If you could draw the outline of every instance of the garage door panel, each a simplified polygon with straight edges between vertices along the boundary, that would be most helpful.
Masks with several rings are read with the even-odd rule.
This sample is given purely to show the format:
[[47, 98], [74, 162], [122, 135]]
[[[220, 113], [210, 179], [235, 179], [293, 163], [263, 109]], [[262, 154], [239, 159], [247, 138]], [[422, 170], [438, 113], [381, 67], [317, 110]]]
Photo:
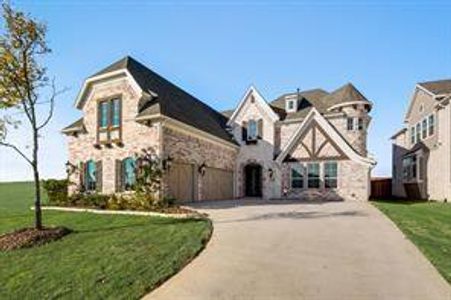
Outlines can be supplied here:
[[168, 182], [169, 194], [179, 201], [194, 201], [194, 166], [191, 164], [173, 163], [168, 173]]
[[207, 167], [203, 179], [202, 191], [203, 199], [212, 200], [233, 199], [233, 172], [221, 169]]

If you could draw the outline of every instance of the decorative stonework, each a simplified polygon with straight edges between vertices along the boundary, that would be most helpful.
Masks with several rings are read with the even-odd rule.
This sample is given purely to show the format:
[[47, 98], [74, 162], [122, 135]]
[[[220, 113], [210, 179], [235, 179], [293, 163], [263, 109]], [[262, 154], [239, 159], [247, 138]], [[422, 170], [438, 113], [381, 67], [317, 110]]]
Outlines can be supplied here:
[[[159, 145], [159, 135], [161, 123], [154, 123], [149, 126], [135, 122], [139, 98], [138, 93], [134, 90], [126, 79], [118, 81], [114, 81], [108, 84], [94, 85], [87, 101], [83, 108], [84, 118], [84, 123], [86, 128], [86, 132], [77, 136], [68, 136], [68, 157], [70, 162], [76, 166], [79, 166], [81, 162], [85, 162], [89, 160], [102, 161], [102, 175], [103, 179], [102, 188], [103, 193], [115, 193], [115, 160], [133, 156], [144, 148], [152, 147], [158, 151]], [[103, 146], [99, 148], [94, 147], [97, 138], [96, 134], [97, 124], [97, 99], [101, 99], [119, 94], [122, 95], [123, 102], [127, 104], [122, 106], [122, 131], [123, 129], [122, 145], [111, 145], [111, 147]], [[78, 170], [70, 176], [70, 181], [74, 183], [69, 189], [70, 193], [74, 193], [80, 184], [80, 170]]]

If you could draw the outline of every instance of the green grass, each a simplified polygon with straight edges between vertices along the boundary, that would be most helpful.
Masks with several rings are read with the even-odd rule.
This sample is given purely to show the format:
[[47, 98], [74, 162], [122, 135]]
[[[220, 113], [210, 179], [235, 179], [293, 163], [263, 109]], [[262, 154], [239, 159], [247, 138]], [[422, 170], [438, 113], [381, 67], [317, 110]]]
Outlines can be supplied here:
[[445, 203], [423, 202], [378, 201], [372, 203], [389, 217], [404, 233], [424, 254], [432, 263], [447, 281], [451, 283], [451, 205]]
[[[53, 212], [43, 211], [44, 225], [63, 225], [76, 231], [58, 241], [39, 247], [8, 252], [0, 252], [0, 299], [138, 299], [181, 268], [201, 250], [211, 231], [211, 223], [206, 220], [176, 220], [178, 219], [135, 216], [100, 215], [85, 213]], [[24, 227], [33, 226], [33, 213], [29, 208], [32, 204], [33, 189], [31, 183], [2, 183], [0, 187], [0, 234]]]

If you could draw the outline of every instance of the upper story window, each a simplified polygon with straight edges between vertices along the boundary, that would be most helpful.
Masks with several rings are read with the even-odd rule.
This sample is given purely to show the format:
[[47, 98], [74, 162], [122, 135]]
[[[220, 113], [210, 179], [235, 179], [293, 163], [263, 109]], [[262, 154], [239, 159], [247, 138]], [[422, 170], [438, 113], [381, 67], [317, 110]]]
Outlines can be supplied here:
[[410, 127], [410, 141], [411, 145], [413, 145], [433, 135], [434, 135], [435, 131], [436, 123], [435, 118], [435, 114], [431, 114], [431, 115], [425, 117], [415, 125]]
[[285, 107], [287, 112], [296, 112], [297, 110], [298, 101], [298, 97], [297, 95], [295, 96], [287, 96], [286, 103]]
[[347, 125], [346, 127], [348, 131], [360, 130], [359, 131], [366, 129], [365, 128], [364, 119], [362, 118], [348, 117], [347, 120]]
[[435, 130], [435, 118], [434, 114], [431, 114], [428, 118], [428, 132], [429, 136], [433, 135]]
[[364, 128], [364, 123], [362, 118], [358, 118], [358, 130], [363, 130]]
[[263, 119], [257, 119], [259, 120], [251, 119], [242, 123], [242, 140], [247, 143], [256, 143], [258, 139], [262, 139], [263, 137]]
[[100, 101], [98, 105], [98, 142], [103, 143], [120, 142], [121, 138], [121, 124], [122, 120], [121, 111], [121, 100], [118, 96], [110, 99]]
[[422, 141], [421, 140], [421, 126], [420, 122], [416, 124], [416, 142]]
[[354, 119], [352, 118], [347, 118], [347, 130], [350, 131], [354, 130]]
[[415, 136], [416, 138], [415, 128], [413, 125], [410, 129], [410, 140], [411, 144], [415, 144]]
[[247, 130], [247, 139], [252, 141], [257, 139], [257, 122], [254, 120], [250, 120], [248, 121]]
[[427, 118], [424, 118], [422, 122], [422, 139], [425, 139], [427, 136], [428, 131], [427, 124]]

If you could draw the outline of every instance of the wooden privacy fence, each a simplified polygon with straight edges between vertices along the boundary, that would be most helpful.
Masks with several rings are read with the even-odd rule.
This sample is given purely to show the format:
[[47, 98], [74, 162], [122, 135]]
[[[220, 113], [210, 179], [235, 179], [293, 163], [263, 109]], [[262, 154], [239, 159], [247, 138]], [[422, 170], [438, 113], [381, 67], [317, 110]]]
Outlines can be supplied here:
[[392, 195], [392, 179], [390, 178], [372, 178], [371, 181], [371, 198], [390, 198]]

